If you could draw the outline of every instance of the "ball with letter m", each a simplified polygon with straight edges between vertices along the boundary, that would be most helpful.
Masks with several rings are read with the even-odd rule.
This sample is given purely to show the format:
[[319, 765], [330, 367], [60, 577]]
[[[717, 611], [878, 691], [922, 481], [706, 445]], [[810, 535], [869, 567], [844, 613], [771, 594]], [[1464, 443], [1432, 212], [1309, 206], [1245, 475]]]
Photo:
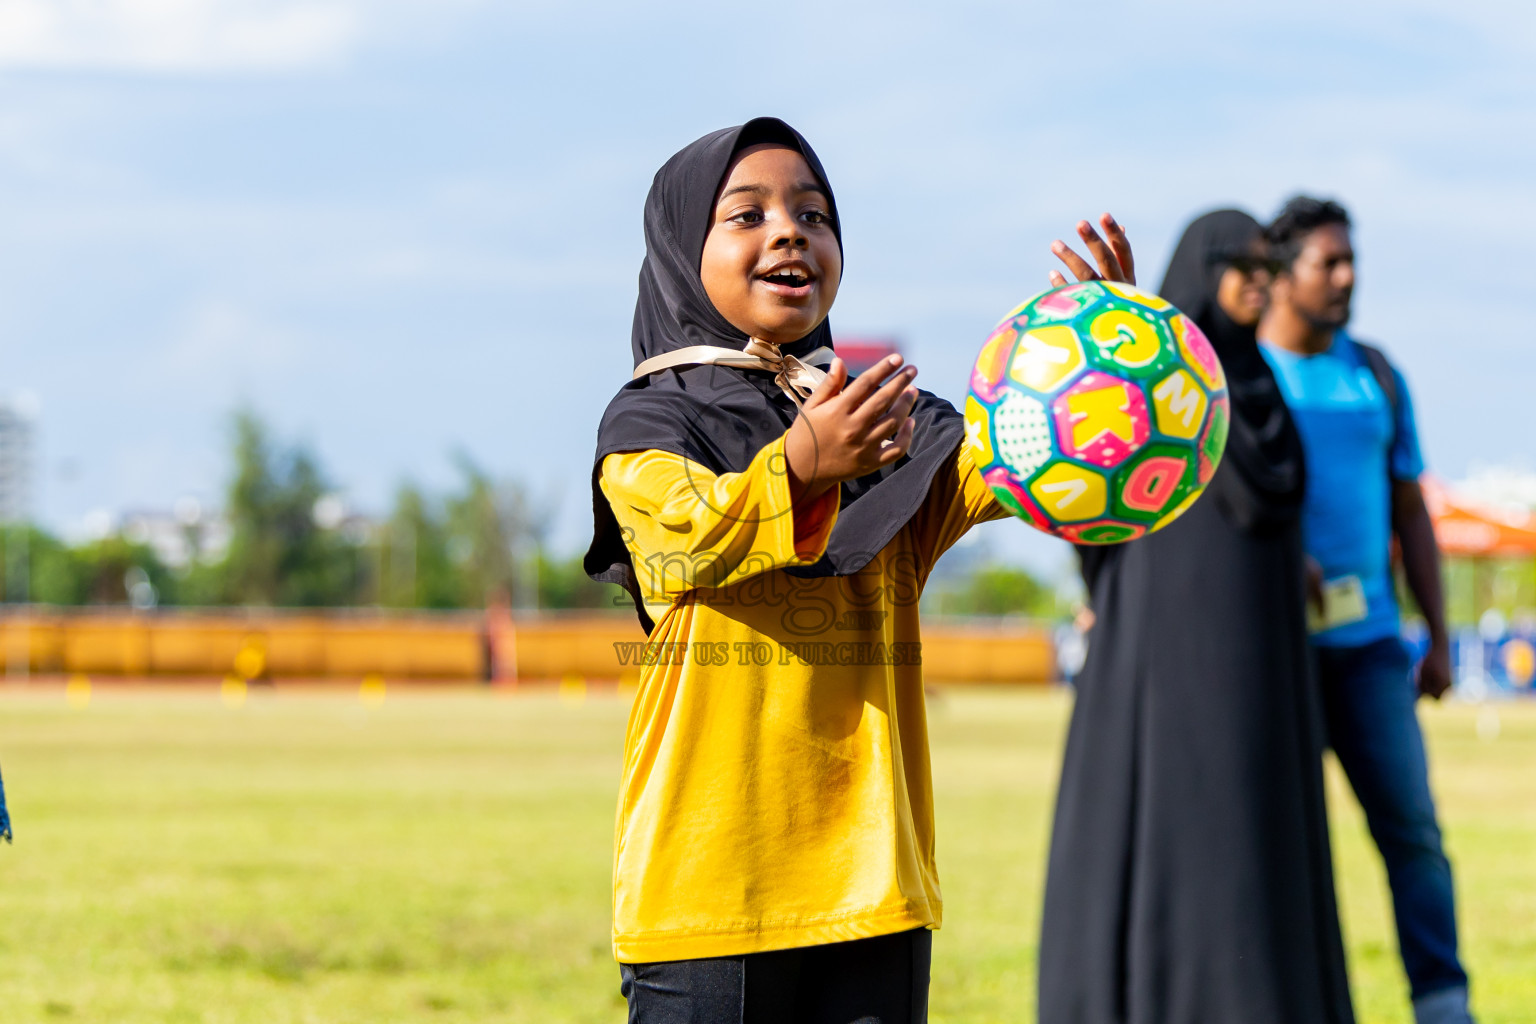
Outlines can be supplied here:
[[1224, 373], [1212, 347], [1195, 323], [1163, 299], [1127, 284], [1095, 280], [1066, 285], [1036, 296], [1009, 313], [990, 335], [975, 363], [965, 408], [966, 440], [974, 461], [1000, 502], [1017, 516], [1044, 531], [1079, 544], [1109, 544], [1133, 540], [1168, 525], [1197, 499], [1214, 474], [1225, 445], [1231, 412]]

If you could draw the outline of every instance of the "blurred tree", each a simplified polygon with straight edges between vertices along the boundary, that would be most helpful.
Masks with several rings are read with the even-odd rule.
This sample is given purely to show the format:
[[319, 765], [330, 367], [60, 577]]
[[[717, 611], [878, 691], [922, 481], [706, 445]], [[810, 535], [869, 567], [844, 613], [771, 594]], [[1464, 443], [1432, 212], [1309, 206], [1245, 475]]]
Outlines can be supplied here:
[[[7, 601], [62, 605], [135, 603], [146, 608], [173, 596], [177, 583], [148, 545], [133, 543], [116, 534], [71, 548], [44, 530], [27, 526], [26, 548], [30, 565], [27, 593], [7, 592]], [[0, 530], [0, 547], [19, 542], [18, 529]]]
[[319, 523], [322, 500], [329, 490], [314, 458], [302, 445], [280, 450], [270, 441], [267, 429], [248, 409], [235, 414], [235, 466], [226, 507], [232, 533], [225, 561], [226, 600], [236, 603], [297, 606], [352, 604], [357, 598], [367, 571], [362, 552], [331, 524]]
[[17, 524], [9, 524], [0, 529], [0, 566], [4, 566], [3, 598], [6, 602], [23, 603], [80, 603], [85, 597], [74, 552], [54, 536], [36, 527]]
[[130, 604], [144, 608], [156, 606], [174, 591], [174, 582], [149, 545], [130, 542], [119, 535], [109, 537], [74, 548], [76, 600], [67, 603], [84, 604]]
[[281, 537], [277, 524], [277, 493], [280, 484], [274, 477], [270, 447], [265, 427], [250, 410], [241, 410], [234, 417], [234, 475], [229, 489], [227, 510], [233, 534], [224, 561], [225, 599], [271, 604], [276, 600]]
[[482, 607], [498, 593], [510, 595], [514, 606], [524, 603], [516, 572], [515, 551], [526, 529], [527, 503], [525, 492], [519, 485], [508, 481], [497, 486], [466, 454], [460, 453], [455, 460], [463, 477], [463, 491], [446, 502], [450, 557], [460, 576], [460, 600], [464, 607]]
[[397, 492], [393, 511], [380, 536], [378, 552], [379, 603], [387, 607], [442, 609], [460, 607], [462, 594], [458, 574], [449, 557], [449, 537], [443, 514], [435, 502], [429, 500], [414, 484], [405, 483]]
[[227, 562], [223, 560], [217, 561], [199, 560], [173, 570], [170, 575], [170, 582], [162, 599], [162, 604], [196, 607], [208, 607], [229, 603], [229, 587], [227, 577]]
[[936, 610], [942, 614], [995, 616], [1016, 615], [1051, 616], [1057, 613], [1057, 598], [1053, 589], [1021, 568], [996, 564], [981, 566], [947, 591], [936, 596]]
[[618, 585], [595, 582], [588, 577], [582, 565], [582, 556], [578, 554], [564, 559], [549, 559], [540, 554], [539, 559], [538, 588], [540, 607], [554, 609], [626, 609], [632, 606], [629, 596]]

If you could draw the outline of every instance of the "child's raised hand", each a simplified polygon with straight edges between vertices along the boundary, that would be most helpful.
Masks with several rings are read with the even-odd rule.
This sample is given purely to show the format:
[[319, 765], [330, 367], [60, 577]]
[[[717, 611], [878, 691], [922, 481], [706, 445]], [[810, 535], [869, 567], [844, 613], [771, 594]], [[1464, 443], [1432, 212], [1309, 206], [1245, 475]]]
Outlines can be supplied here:
[[900, 458], [909, 447], [916, 422], [909, 417], [918, 393], [911, 383], [917, 372], [916, 367], [901, 368], [902, 356], [892, 354], [849, 383], [845, 363], [835, 358], [829, 373], [804, 404], [785, 441], [785, 455], [795, 497], [814, 498], [845, 480], [866, 475]]
[[[1106, 238], [1102, 238], [1086, 219], [1078, 223], [1077, 232], [1098, 265], [1097, 272], [1061, 240], [1053, 241], [1051, 249], [1079, 281], [1100, 279], [1135, 284], [1134, 262], [1130, 245], [1123, 229], [1108, 212], [1099, 219]], [[1068, 284], [1067, 280], [1059, 271], [1053, 270], [1048, 274], [1051, 285], [1056, 288]]]

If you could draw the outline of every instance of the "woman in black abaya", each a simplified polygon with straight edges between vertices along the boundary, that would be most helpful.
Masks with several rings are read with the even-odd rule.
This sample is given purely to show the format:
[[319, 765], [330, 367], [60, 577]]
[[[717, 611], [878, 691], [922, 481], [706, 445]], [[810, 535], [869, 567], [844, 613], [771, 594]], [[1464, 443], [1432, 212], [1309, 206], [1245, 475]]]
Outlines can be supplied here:
[[[1335, 902], [1321, 769], [1323, 745], [1319, 699], [1310, 673], [1305, 622], [1305, 562], [1298, 521], [1304, 481], [1301, 443], [1254, 336], [1266, 284], [1260, 227], [1250, 216], [1230, 210], [1207, 214], [1188, 226], [1159, 293], [1194, 319], [1213, 343], [1228, 377], [1233, 416], [1225, 457], [1205, 494], [1184, 516], [1157, 534], [1124, 545], [1079, 549], [1096, 622], [1077, 688], [1050, 848], [1040, 955], [1040, 1024], [1346, 1024], [1353, 1021]], [[1079, 277], [1098, 275], [1060, 245], [1056, 250]]]

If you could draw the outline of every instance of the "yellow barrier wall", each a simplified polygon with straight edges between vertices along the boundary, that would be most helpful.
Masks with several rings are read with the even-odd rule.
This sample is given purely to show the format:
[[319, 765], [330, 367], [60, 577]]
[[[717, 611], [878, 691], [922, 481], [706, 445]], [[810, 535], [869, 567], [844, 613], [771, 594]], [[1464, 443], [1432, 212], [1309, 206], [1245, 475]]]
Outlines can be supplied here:
[[922, 651], [925, 682], [1022, 683], [1047, 683], [1055, 680], [1055, 651], [1050, 632], [1042, 627], [1012, 624], [1004, 625], [963, 623], [951, 620], [924, 625]]
[[[487, 631], [485, 616], [475, 613], [444, 615], [265, 613], [188, 613], [165, 611], [144, 614], [31, 610], [0, 617], [0, 668], [15, 670], [25, 663], [31, 673], [137, 677], [238, 676], [250, 679], [359, 678], [370, 673], [403, 680], [473, 681], [488, 678], [493, 650], [496, 663], [515, 666], [517, 679], [634, 679], [639, 668], [622, 664], [615, 645], [645, 641], [638, 626], [630, 616], [553, 614], [514, 618], [510, 627]], [[923, 663], [928, 682], [1041, 683], [1054, 678], [1054, 652], [1048, 631], [1038, 627], [944, 620], [924, 624]]]

